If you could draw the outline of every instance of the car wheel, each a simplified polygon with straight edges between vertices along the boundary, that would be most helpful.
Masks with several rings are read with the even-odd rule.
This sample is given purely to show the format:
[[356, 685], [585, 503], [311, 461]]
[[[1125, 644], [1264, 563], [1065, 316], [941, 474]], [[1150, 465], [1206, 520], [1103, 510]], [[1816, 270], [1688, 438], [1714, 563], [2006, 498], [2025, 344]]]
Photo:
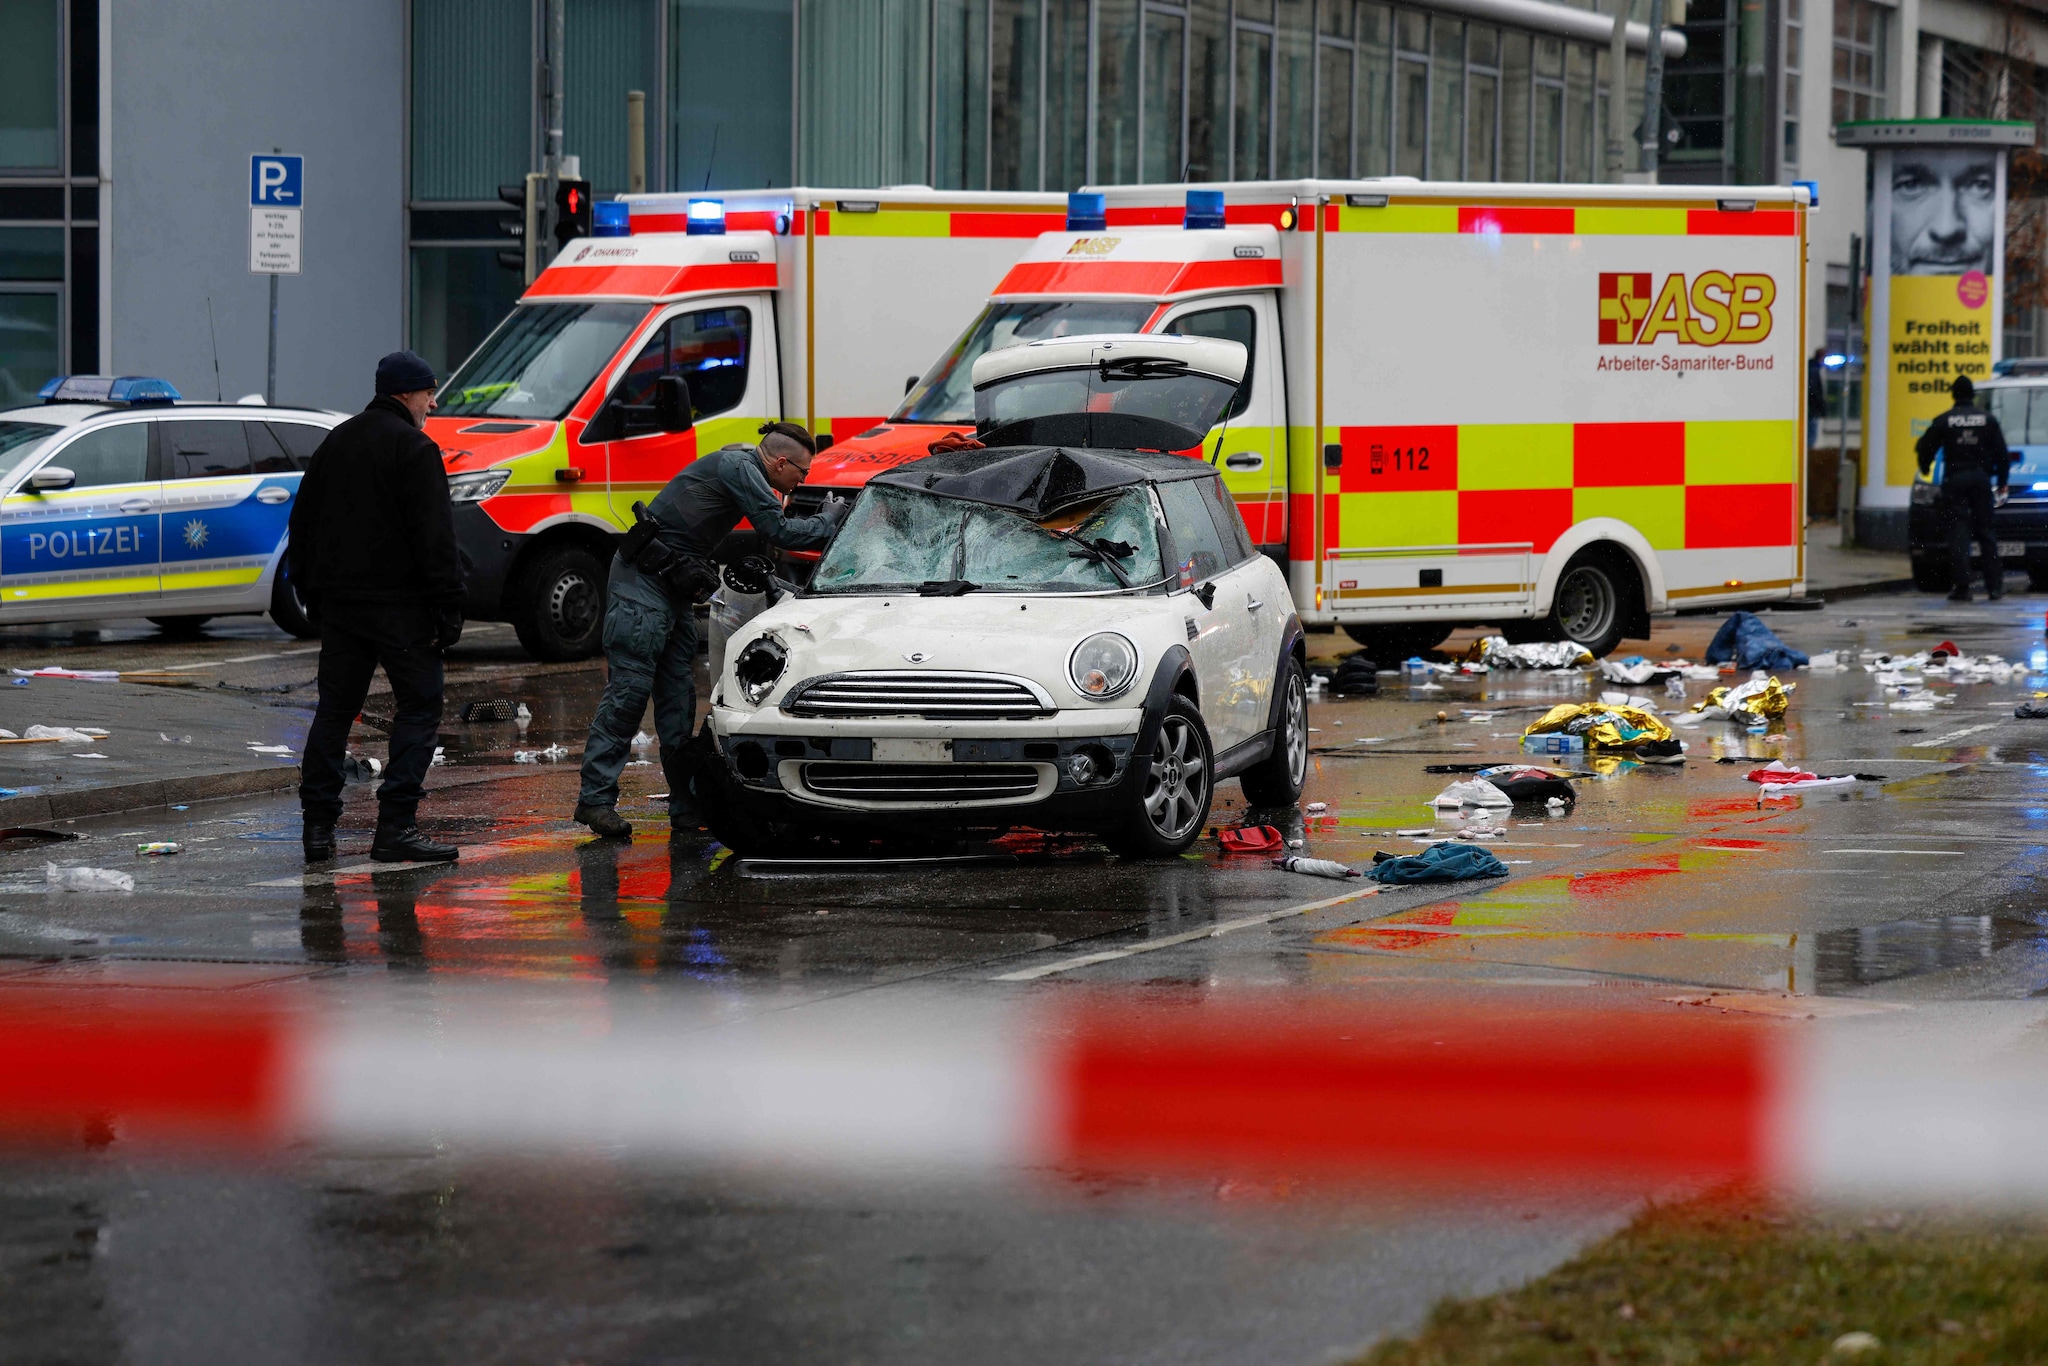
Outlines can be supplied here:
[[1282, 670], [1278, 686], [1282, 690], [1281, 723], [1271, 754], [1240, 776], [1240, 783], [1247, 800], [1256, 806], [1288, 806], [1299, 800], [1305, 781], [1308, 758], [1308, 727], [1305, 685], [1300, 665], [1290, 657]]
[[1611, 556], [1583, 552], [1570, 561], [1559, 578], [1548, 618], [1549, 633], [1553, 639], [1575, 641], [1598, 658], [1607, 655], [1623, 640], [1630, 592], [1635, 591], [1631, 575]]
[[1364, 647], [1369, 658], [1382, 665], [1393, 665], [1433, 648], [1447, 638], [1455, 628], [1452, 624], [1420, 623], [1346, 625], [1343, 629], [1355, 642]]
[[298, 639], [316, 639], [319, 635], [319, 629], [312, 621], [303, 601], [285, 566], [281, 564], [275, 576], [269, 614], [275, 624]]
[[204, 625], [214, 618], [210, 615], [183, 615], [179, 616], [152, 616], [147, 619], [160, 628], [164, 635], [174, 638], [187, 639], [199, 636]]
[[1916, 556], [1911, 557], [1911, 574], [1915, 590], [1923, 592], [1947, 592], [1951, 585], [1951, 575], [1946, 556]]
[[1189, 700], [1176, 694], [1169, 702], [1160, 723], [1141, 781], [1130, 781], [1131, 793], [1127, 822], [1108, 840], [1112, 848], [1127, 858], [1175, 857], [1191, 846], [1200, 835], [1208, 815], [1213, 794], [1213, 756], [1210, 739], [1198, 708]]
[[562, 546], [540, 553], [521, 576], [512, 620], [520, 643], [533, 657], [545, 661], [568, 661], [595, 655], [601, 642], [607, 580], [605, 567], [592, 552], [577, 546]]

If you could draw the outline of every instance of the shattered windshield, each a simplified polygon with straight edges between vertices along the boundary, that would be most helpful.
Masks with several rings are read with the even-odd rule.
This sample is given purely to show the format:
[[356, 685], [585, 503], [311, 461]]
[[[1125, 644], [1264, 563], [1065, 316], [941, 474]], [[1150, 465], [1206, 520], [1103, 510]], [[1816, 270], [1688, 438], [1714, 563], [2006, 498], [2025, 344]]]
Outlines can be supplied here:
[[1067, 508], [1040, 521], [990, 505], [883, 486], [868, 487], [815, 571], [810, 587], [815, 593], [921, 592], [944, 595], [977, 591], [1087, 592], [1153, 585], [1164, 576], [1151, 500], [1139, 486], [1118, 490], [1098, 500]]
[[648, 313], [650, 305], [621, 303], [523, 305], [514, 309], [440, 391], [436, 410], [442, 416], [488, 416], [554, 420], [565, 416]]
[[1112, 413], [1160, 419], [1204, 434], [1218, 422], [1237, 392], [1237, 383], [1187, 370], [1177, 363], [1147, 356], [1080, 367], [1025, 373], [984, 385], [975, 395], [975, 420], [982, 431], [1021, 420], [1071, 413]]
[[1072, 300], [1037, 302], [992, 303], [909, 393], [891, 420], [898, 422], [966, 424], [974, 420], [974, 400], [971, 378], [974, 362], [986, 353], [1045, 338], [1107, 333], [1136, 333], [1155, 308], [1147, 301]]

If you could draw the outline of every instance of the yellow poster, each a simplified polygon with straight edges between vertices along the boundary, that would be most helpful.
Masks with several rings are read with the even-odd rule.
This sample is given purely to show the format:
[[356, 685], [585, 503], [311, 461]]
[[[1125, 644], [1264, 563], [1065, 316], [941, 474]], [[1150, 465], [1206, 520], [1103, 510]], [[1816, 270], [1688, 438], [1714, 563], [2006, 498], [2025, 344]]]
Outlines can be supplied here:
[[1990, 279], [1978, 270], [1956, 274], [1903, 274], [1890, 276], [1889, 335], [1887, 353], [1887, 484], [1911, 485], [1916, 467], [1915, 444], [1935, 416], [1952, 406], [1949, 386], [1958, 373], [1979, 381], [1991, 372], [1993, 325], [1989, 304], [1993, 296]]

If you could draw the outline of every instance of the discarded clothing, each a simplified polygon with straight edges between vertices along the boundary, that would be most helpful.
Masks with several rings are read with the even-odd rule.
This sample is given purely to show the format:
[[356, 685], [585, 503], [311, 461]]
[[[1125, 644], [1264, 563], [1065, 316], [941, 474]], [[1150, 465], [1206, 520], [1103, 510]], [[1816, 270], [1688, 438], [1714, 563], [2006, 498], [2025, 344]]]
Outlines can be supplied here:
[[1759, 788], [1759, 802], [1782, 795], [1793, 794], [1814, 789], [1853, 785], [1859, 780], [1852, 776], [1823, 778], [1804, 774], [1802, 781], [1782, 782], [1766, 782]]
[[1656, 716], [1634, 707], [1568, 703], [1553, 708], [1527, 728], [1523, 738], [1538, 734], [1559, 733], [1581, 736], [1589, 748], [1632, 749], [1649, 742], [1674, 741], [1673, 731]]
[[1330, 688], [1335, 695], [1375, 695], [1379, 689], [1376, 663], [1359, 652], [1343, 659], [1331, 677]]
[[1606, 681], [1632, 686], [1638, 686], [1680, 676], [1683, 661], [1654, 662], [1637, 655], [1623, 660], [1603, 659], [1596, 662], [1600, 673]]
[[1804, 666], [1810, 662], [1808, 656], [1785, 645], [1759, 617], [1750, 612], [1739, 611], [1732, 614], [1721, 626], [1703, 656], [1709, 664], [1733, 660], [1739, 668], [1780, 670]]
[[1491, 852], [1473, 845], [1451, 842], [1433, 844], [1416, 855], [1389, 857], [1377, 862], [1369, 875], [1375, 880], [1385, 884], [1407, 884], [1444, 881], [1457, 881], [1507, 875], [1507, 867]]
[[1763, 679], [1752, 679], [1738, 686], [1714, 688], [1692, 711], [1705, 716], [1721, 716], [1741, 724], [1758, 723], [1783, 716], [1789, 706], [1789, 694], [1796, 685], [1782, 685], [1776, 676]]
[[1511, 807], [1514, 801], [1502, 789], [1482, 778], [1451, 784], [1435, 797], [1430, 805], [1439, 809], [1459, 810], [1466, 806], [1489, 807]]
[[1770, 765], [1752, 770], [1745, 776], [1749, 782], [1784, 784], [1817, 780], [1817, 774], [1790, 767], [1781, 760], [1774, 760]]
[[1216, 833], [1217, 840], [1226, 855], [1267, 853], [1285, 846], [1284, 838], [1277, 828], [1270, 826], [1247, 826], [1234, 828], [1219, 828]]
[[1565, 774], [1558, 770], [1522, 765], [1503, 765], [1484, 770], [1479, 776], [1505, 794], [1515, 803], [1545, 802], [1555, 799], [1569, 803], [1575, 801], [1575, 793]]
[[2016, 719], [2048, 719], [2048, 707], [2037, 706], [2031, 703], [2023, 703], [2016, 709], [2014, 714]]
[[1340, 862], [1292, 855], [1272, 860], [1272, 866], [1281, 870], [1307, 875], [1339, 879], [1362, 878], [1363, 873]]

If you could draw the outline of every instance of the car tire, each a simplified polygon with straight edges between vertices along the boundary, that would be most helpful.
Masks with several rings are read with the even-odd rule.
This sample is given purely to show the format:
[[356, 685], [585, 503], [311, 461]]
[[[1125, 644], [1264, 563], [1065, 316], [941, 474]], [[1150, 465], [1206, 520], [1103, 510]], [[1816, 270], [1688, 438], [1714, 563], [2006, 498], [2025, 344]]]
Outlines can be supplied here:
[[607, 582], [606, 566], [588, 549], [567, 544], [541, 552], [525, 569], [519, 579], [511, 618], [520, 643], [536, 659], [551, 662], [577, 660], [596, 654], [601, 645]]
[[1106, 838], [1111, 848], [1125, 858], [1170, 858], [1183, 853], [1200, 837], [1209, 813], [1214, 789], [1214, 759], [1210, 738], [1198, 707], [1178, 693], [1168, 701], [1141, 778], [1135, 765], [1125, 784], [1130, 789], [1126, 821]]
[[312, 621], [303, 601], [285, 566], [281, 564], [275, 576], [268, 614], [276, 625], [298, 639], [317, 639], [320, 630]]
[[1951, 586], [1951, 575], [1946, 556], [1923, 556], [1915, 555], [1910, 560], [1912, 581], [1916, 590], [1922, 592], [1947, 592]]
[[152, 616], [147, 619], [158, 627], [166, 637], [188, 639], [199, 636], [204, 625], [214, 618], [209, 613], [200, 615]]
[[1345, 625], [1343, 629], [1350, 637], [1365, 649], [1367, 656], [1382, 666], [1391, 666], [1438, 645], [1450, 635], [1455, 628], [1453, 624], [1421, 623]]
[[1595, 658], [1606, 656], [1622, 641], [1640, 588], [1623, 555], [1590, 549], [1572, 557], [1559, 577], [1546, 621], [1546, 634], [1553, 640], [1571, 640], [1585, 647]]
[[1291, 806], [1299, 800], [1305, 783], [1308, 760], [1308, 725], [1305, 681], [1299, 664], [1290, 656], [1283, 667], [1277, 686], [1281, 696], [1281, 724], [1270, 755], [1240, 775], [1240, 784], [1247, 800], [1255, 806], [1270, 807]]

